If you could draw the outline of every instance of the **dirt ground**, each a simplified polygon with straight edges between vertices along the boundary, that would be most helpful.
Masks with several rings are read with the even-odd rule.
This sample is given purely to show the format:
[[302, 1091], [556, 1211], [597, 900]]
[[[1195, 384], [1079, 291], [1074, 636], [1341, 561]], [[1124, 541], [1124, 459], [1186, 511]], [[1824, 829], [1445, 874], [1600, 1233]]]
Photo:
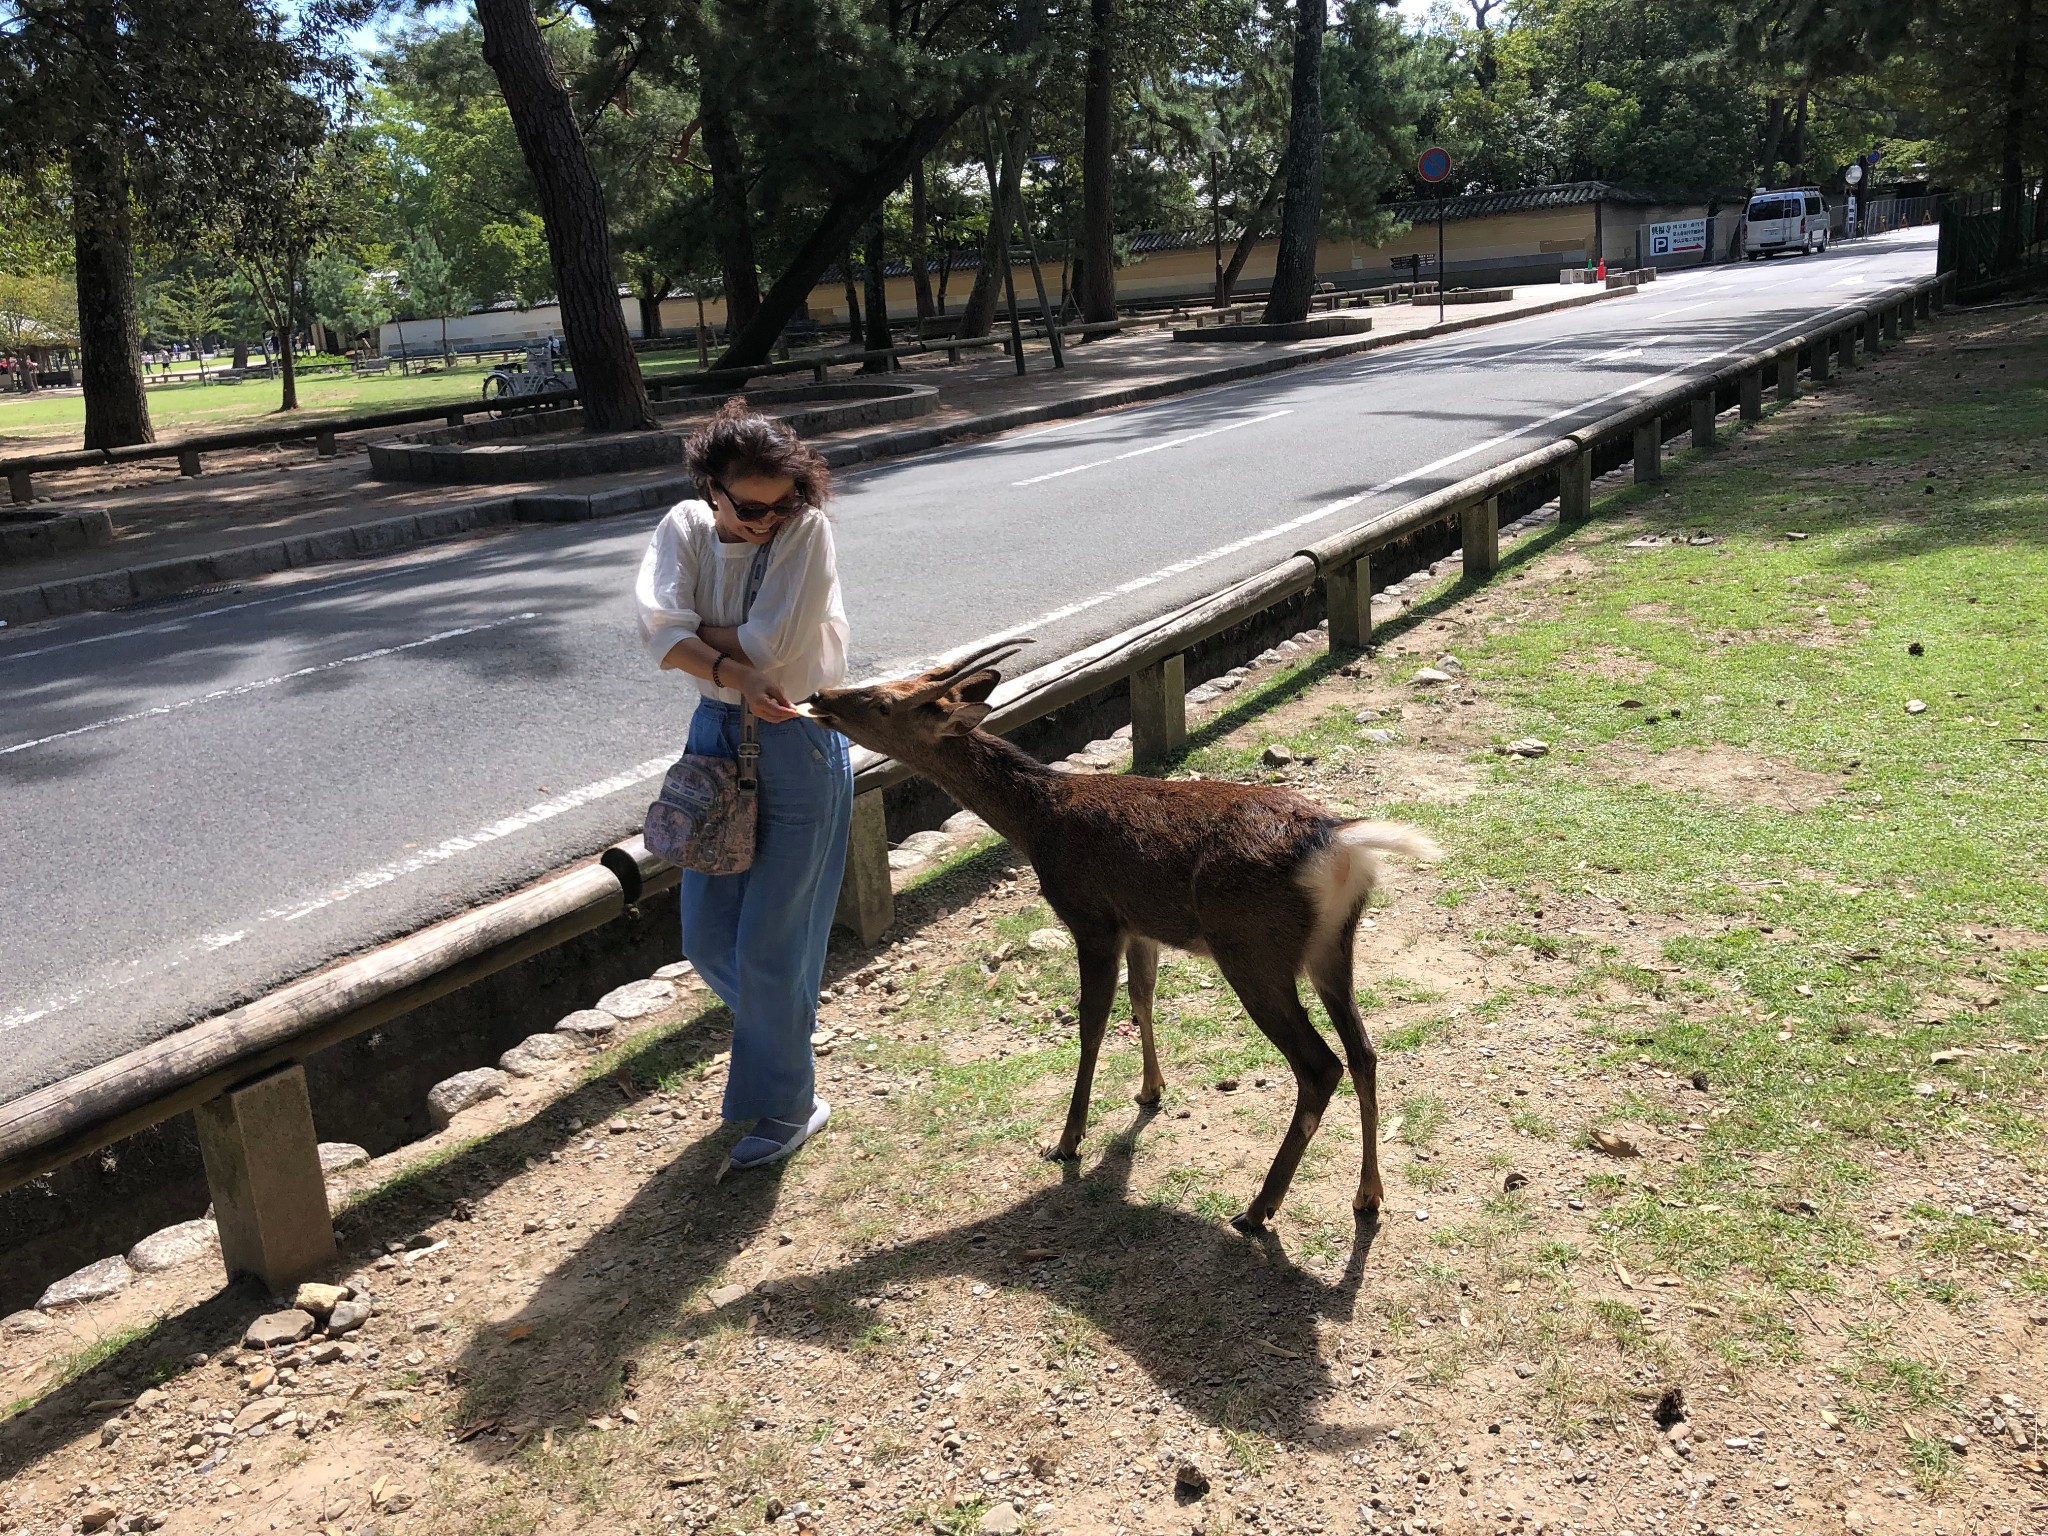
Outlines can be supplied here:
[[[1379, 1048], [1387, 1207], [1376, 1226], [1352, 1221], [1360, 1138], [1354, 1099], [1335, 1100], [1271, 1234], [1250, 1240], [1227, 1225], [1261, 1176], [1292, 1105], [1293, 1084], [1204, 961], [1170, 960], [1160, 978], [1165, 1102], [1136, 1108], [1136, 1043], [1120, 1004], [1079, 1166], [1044, 1162], [1071, 1080], [1072, 965], [1029, 872], [998, 842], [957, 858], [900, 897], [898, 940], [835, 952], [819, 1024], [820, 1092], [836, 1106], [831, 1129], [782, 1169], [719, 1181], [725, 1014], [692, 982], [603, 1056], [571, 1056], [460, 1116], [444, 1134], [336, 1178], [345, 1283], [375, 1308], [360, 1330], [263, 1351], [241, 1337], [273, 1305], [197, 1260], [88, 1306], [0, 1322], [0, 1397], [23, 1400], [0, 1428], [0, 1532], [500, 1532], [1252, 1532], [1911, 1533], [2000, 1536], [2048, 1530], [2048, 1296], [2042, 1292], [2039, 1044], [1990, 1011], [2048, 939], [2024, 927], [1963, 926], [1943, 941], [1983, 962], [1924, 998], [1923, 1012], [1985, 1019], [1964, 1054], [2026, 1062], [2015, 1138], [1853, 1136], [1791, 1156], [1765, 1133], [1781, 1106], [1709, 1053], [1688, 1073], [1657, 1042], [1732, 1015], [1781, 1042], [1803, 1026], [1673, 959], [1694, 945], [1773, 942], [1772, 905], [1833, 873], [1787, 866], [1750, 879], [1742, 904], [1671, 911], [1586, 882], [1398, 867], [1359, 940], [1359, 982]], [[1363, 664], [1277, 656], [1199, 714], [1192, 771], [1253, 772], [1355, 813], [1422, 806], [1440, 835], [1544, 768], [1500, 749], [1521, 718], [1513, 686], [1453, 664], [1449, 686], [1416, 686], [1413, 670], [1543, 622], [1604, 567], [1568, 539], [1484, 590], [1414, 607]], [[1760, 748], [1718, 743], [1669, 751], [1610, 745], [1587, 754], [1590, 779], [1759, 816], [1816, 816], [1844, 806], [1842, 777]], [[1762, 445], [1911, 382], [1862, 375], [1742, 436]], [[1640, 686], [1652, 669], [1622, 648], [1577, 663], [1608, 691]], [[1381, 749], [1268, 753], [1278, 738], [1386, 729]], [[1836, 1049], [1847, 1062], [1898, 1037], [1876, 1026]], [[1300, 686], [1243, 697], [1300, 660]], [[1633, 509], [1599, 530], [1609, 549], [1632, 529]], [[1695, 1265], [1689, 1243], [1733, 1256]], [[1115, 771], [1107, 748], [1078, 769]]]

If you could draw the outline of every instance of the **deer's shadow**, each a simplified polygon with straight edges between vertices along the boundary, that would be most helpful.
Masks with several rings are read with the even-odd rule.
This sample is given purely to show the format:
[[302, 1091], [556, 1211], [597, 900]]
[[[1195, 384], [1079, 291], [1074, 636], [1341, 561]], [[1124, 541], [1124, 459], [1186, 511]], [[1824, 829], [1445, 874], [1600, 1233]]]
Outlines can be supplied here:
[[[689, 1294], [773, 1222], [801, 1250], [805, 1233], [776, 1219], [777, 1181], [756, 1176], [707, 1189], [713, 1158], [707, 1142], [691, 1147], [586, 1244], [573, 1266], [551, 1275], [510, 1326], [478, 1333], [459, 1367], [470, 1388], [460, 1417], [512, 1426], [572, 1422], [607, 1411], [639, 1372], [642, 1348], [675, 1344], [683, 1350], [743, 1319], [754, 1333], [841, 1349], [894, 1350], [932, 1321], [933, 1290], [960, 1290], [941, 1304], [955, 1336], [915, 1361], [925, 1380], [899, 1370], [901, 1400], [871, 1405], [891, 1413], [939, 1412], [960, 1365], [1049, 1387], [1071, 1366], [1080, 1365], [1095, 1390], [1145, 1396], [1144, 1384], [1091, 1365], [1087, 1329], [1063, 1340], [998, 1347], [972, 1323], [973, 1287], [1031, 1292], [1086, 1320], [1163, 1394], [1216, 1427], [1256, 1430], [1287, 1442], [1358, 1443], [1385, 1425], [1335, 1425], [1322, 1416], [1328, 1398], [1351, 1387], [1350, 1362], [1327, 1360], [1319, 1322], [1352, 1320], [1378, 1226], [1350, 1222], [1350, 1250], [1340, 1274], [1326, 1279], [1294, 1263], [1271, 1234], [1246, 1238], [1222, 1221], [1129, 1196], [1135, 1137], [1151, 1114], [1141, 1112], [1092, 1165], [960, 1224], [765, 1282], [719, 1308]], [[593, 1287], [595, 1276], [622, 1275], [621, 1289]], [[950, 1354], [957, 1368], [930, 1379]]]

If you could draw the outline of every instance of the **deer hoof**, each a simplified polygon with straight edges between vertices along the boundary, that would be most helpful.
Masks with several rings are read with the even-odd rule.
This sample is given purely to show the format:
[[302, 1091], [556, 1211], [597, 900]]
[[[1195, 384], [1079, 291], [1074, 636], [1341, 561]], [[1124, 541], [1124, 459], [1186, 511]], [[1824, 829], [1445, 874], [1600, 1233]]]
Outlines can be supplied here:
[[1078, 1149], [1070, 1150], [1056, 1145], [1045, 1149], [1041, 1154], [1042, 1160], [1057, 1162], [1077, 1162], [1079, 1158]]
[[1150, 1108], [1159, 1106], [1163, 1098], [1163, 1086], [1143, 1089], [1134, 1096], [1134, 1103], [1142, 1107]]
[[1266, 1220], [1257, 1214], [1255, 1210], [1249, 1210], [1231, 1218], [1231, 1225], [1238, 1231], [1247, 1235], [1257, 1234], [1266, 1230]]

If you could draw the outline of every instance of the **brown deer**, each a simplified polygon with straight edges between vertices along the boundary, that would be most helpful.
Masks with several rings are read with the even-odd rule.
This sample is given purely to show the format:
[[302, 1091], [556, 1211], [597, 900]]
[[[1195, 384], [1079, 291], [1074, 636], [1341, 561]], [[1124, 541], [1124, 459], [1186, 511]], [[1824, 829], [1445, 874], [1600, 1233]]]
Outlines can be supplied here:
[[1075, 940], [1080, 978], [1078, 1075], [1065, 1125], [1048, 1158], [1074, 1160], [1085, 1129], [1094, 1072], [1123, 960], [1144, 1059], [1139, 1105], [1157, 1105], [1164, 1086], [1154, 1042], [1153, 1003], [1159, 945], [1212, 958], [1255, 1023], [1286, 1058], [1298, 1082], [1295, 1111], [1262, 1188], [1234, 1224], [1242, 1231], [1259, 1231], [1277, 1210], [1344, 1070], [1301, 1004], [1296, 980], [1305, 970], [1343, 1045], [1361, 1107], [1364, 1155], [1354, 1211], [1375, 1218], [1383, 1197], [1377, 1157], [1376, 1054], [1366, 1035], [1353, 987], [1353, 941], [1361, 914], [1379, 878], [1375, 849], [1434, 859], [1439, 850], [1422, 832], [1400, 824], [1339, 818], [1289, 790], [1231, 783], [1062, 774], [979, 727], [1001, 675], [994, 668], [1025, 642], [1004, 642], [906, 680], [823, 691], [806, 702], [810, 713], [855, 741], [915, 768], [985, 820], [1033, 863], [1045, 899]]

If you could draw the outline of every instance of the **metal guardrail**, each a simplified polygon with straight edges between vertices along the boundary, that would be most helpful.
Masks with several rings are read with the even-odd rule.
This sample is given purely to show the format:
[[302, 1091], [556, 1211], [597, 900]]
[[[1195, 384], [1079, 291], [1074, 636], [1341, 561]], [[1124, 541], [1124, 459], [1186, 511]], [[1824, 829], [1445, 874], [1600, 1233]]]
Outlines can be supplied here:
[[[183, 1111], [195, 1109], [229, 1271], [254, 1273], [278, 1289], [331, 1260], [333, 1242], [301, 1063], [309, 1056], [611, 920], [678, 877], [635, 838], [573, 870], [297, 981], [259, 999], [0, 1107], [0, 1190], [11, 1188]], [[1245, 580], [1001, 685], [988, 726], [1004, 733], [1126, 681], [1131, 689], [1134, 753], [1142, 765], [1168, 758], [1185, 742], [1185, 657], [1191, 648], [1323, 583], [1333, 650], [1359, 650], [1370, 638], [1373, 553], [1450, 520], [1460, 526], [1466, 577], [1481, 580], [1499, 567], [1500, 498], [1555, 484], [1565, 523], [1589, 517], [1595, 453], [1628, 438], [1637, 481], [1659, 479], [1667, 424], [1687, 410], [1695, 443], [1711, 442], [1721, 398], [1731, 390], [1742, 420], [1760, 418], [1767, 373], [1782, 400], [1796, 398], [1800, 369], [1823, 381], [1950, 301], [1953, 279], [1944, 274], [1820, 316], [1801, 333], [1685, 380], [1577, 431], [1325, 538]], [[870, 943], [894, 920], [881, 794], [912, 770], [863, 750], [855, 753], [855, 809], [841, 917]]]

